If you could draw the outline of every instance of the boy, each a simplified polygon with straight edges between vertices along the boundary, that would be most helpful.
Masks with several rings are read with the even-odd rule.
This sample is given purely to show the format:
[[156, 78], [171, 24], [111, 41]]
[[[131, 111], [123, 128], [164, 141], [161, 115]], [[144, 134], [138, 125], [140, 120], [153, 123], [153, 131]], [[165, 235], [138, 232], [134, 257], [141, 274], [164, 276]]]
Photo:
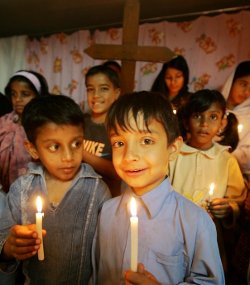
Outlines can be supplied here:
[[114, 70], [107, 66], [101, 65], [96, 65], [89, 69], [85, 77], [85, 82], [87, 94], [88, 105], [90, 109], [90, 114], [85, 114], [84, 117], [85, 126], [84, 133], [84, 145], [83, 160], [88, 163], [99, 173], [103, 176], [103, 178], [108, 185], [113, 196], [116, 196], [120, 194], [120, 180], [115, 171], [112, 163], [111, 152], [111, 147], [109, 139], [107, 135], [106, 129], [104, 124], [107, 112], [112, 103], [120, 96], [120, 82], [118, 74]]
[[[6, 276], [15, 271], [19, 261], [23, 259], [23, 272], [27, 284], [87, 284], [92, 273], [90, 260], [92, 242], [96, 226], [98, 214], [104, 201], [109, 198], [110, 194], [105, 184], [89, 165], [81, 163], [82, 159], [83, 133], [83, 115], [78, 105], [71, 98], [61, 95], [53, 96], [34, 98], [25, 108], [22, 118], [22, 122], [28, 139], [24, 144], [32, 157], [38, 163], [31, 163], [27, 174], [17, 179], [12, 185], [7, 197], [7, 205], [0, 219], [0, 252], [1, 276]], [[41, 242], [36, 231], [35, 218], [37, 210], [35, 203], [37, 196], [41, 196], [43, 201], [43, 210], [44, 216], [43, 221], [44, 237], [43, 241], [45, 260], [38, 261], [37, 253]], [[0, 282], [4, 282], [2, 277]]]
[[[120, 196], [106, 202], [102, 209], [98, 224], [96, 250], [98, 263], [95, 284], [124, 284], [124, 280], [130, 284], [166, 284], [170, 285], [179, 284], [210, 284], [224, 285], [223, 271], [218, 249], [214, 224], [206, 212], [174, 191], [167, 177], [169, 161], [176, 158], [183, 139], [179, 136], [177, 119], [173, 113], [170, 103], [157, 93], [143, 91], [141, 92], [123, 95], [111, 106], [107, 116], [107, 130], [111, 140], [114, 166], [118, 174], [130, 187]], [[139, 228], [138, 239], [138, 268], [137, 272], [128, 271], [124, 274], [130, 267], [130, 214], [128, 208], [131, 197], [135, 197], [137, 205], [137, 212]]]

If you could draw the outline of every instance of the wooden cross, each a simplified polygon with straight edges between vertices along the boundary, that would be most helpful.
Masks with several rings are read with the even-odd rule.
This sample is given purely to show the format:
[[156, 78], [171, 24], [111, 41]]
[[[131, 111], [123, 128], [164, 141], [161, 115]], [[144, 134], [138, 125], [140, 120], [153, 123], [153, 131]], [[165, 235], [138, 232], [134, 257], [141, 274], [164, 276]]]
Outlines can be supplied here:
[[165, 62], [170, 60], [175, 54], [169, 49], [165, 47], [141, 46], [137, 46], [138, 40], [139, 23], [140, 5], [139, 0], [126, 0], [125, 4], [123, 20], [123, 34], [122, 45], [95, 44], [86, 49], [85, 52], [90, 56], [96, 59], [108, 59], [121, 60], [122, 64], [121, 79], [121, 85], [122, 93], [132, 92], [134, 88], [135, 66], [137, 61], [161, 62]]

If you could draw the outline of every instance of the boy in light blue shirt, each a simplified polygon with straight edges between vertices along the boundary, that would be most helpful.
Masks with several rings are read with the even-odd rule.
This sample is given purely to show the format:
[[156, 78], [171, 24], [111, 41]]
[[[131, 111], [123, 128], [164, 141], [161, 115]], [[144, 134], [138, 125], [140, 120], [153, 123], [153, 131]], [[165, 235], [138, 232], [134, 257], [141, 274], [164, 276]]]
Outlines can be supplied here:
[[[163, 284], [167, 285], [182, 284], [210, 284], [224, 285], [224, 276], [218, 248], [214, 223], [206, 212], [174, 191], [168, 179], [168, 163], [177, 156], [182, 142], [178, 129], [178, 123], [170, 104], [161, 94], [143, 91], [124, 95], [112, 104], [107, 116], [107, 128], [111, 141], [114, 166], [118, 174], [130, 187], [120, 196], [105, 202], [100, 215], [96, 239], [96, 261], [95, 284], [109, 284], [116, 285], [120, 284], [149, 285]], [[136, 198], [138, 222], [138, 266], [136, 272], [129, 270], [131, 259], [130, 222], [130, 212], [128, 206], [132, 197]]]

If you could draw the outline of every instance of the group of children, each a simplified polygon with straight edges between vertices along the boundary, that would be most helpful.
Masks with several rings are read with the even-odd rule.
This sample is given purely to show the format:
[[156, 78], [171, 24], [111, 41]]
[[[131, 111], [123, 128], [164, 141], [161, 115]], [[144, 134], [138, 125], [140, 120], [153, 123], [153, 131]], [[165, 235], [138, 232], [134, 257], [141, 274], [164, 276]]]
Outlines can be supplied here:
[[[230, 147], [220, 145], [221, 133], [229, 126], [226, 108], [226, 101], [218, 91], [202, 90], [194, 94], [189, 93], [175, 115], [169, 99], [159, 92], [145, 91], [120, 95], [119, 75], [108, 67], [102, 65], [91, 68], [86, 75], [86, 86], [90, 115], [83, 115], [78, 105], [71, 99], [62, 95], [35, 96], [23, 109], [21, 119], [26, 134], [25, 147], [32, 160], [27, 174], [18, 178], [11, 186], [5, 202], [5, 207], [0, 217], [0, 284], [7, 284], [21, 261], [26, 282], [30, 284], [145, 284], [225, 284], [224, 273], [226, 266], [223, 257], [223, 230], [234, 226], [246, 197], [246, 185], [236, 158], [228, 151]], [[138, 267], [136, 272], [130, 270], [131, 247], [129, 202], [133, 196], [136, 200], [138, 221]], [[36, 214], [35, 197], [42, 196], [43, 208], [44, 261], [39, 261], [36, 255], [41, 243], [36, 231], [35, 218]], [[109, 199], [120, 194], [118, 188], [112, 188], [115, 182], [125, 182], [128, 187], [119, 197]], [[249, 92], [250, 78], [250, 68], [245, 81], [244, 88]], [[209, 187], [212, 182], [215, 186], [213, 195], [209, 195]], [[182, 120], [181, 131], [186, 132], [180, 135], [178, 117]], [[172, 76], [182, 77], [183, 73]], [[109, 187], [103, 182], [101, 174]]]

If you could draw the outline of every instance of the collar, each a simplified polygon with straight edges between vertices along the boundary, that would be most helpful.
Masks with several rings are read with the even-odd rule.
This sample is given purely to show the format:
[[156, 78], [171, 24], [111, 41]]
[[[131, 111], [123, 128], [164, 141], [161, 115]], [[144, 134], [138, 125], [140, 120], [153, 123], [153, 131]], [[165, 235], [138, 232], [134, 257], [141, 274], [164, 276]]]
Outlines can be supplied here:
[[134, 194], [131, 188], [126, 189], [126, 190], [122, 195], [119, 203], [116, 210], [116, 214], [117, 214], [121, 211], [122, 211], [126, 210], [129, 216], [130, 216], [129, 204], [132, 196], [136, 199], [138, 216], [140, 216], [140, 212], [142, 211], [146, 212], [150, 220], [156, 217], [160, 211], [165, 202], [165, 201], [173, 190], [173, 189], [168, 178], [166, 178], [159, 186], [141, 196], [138, 196]]
[[212, 147], [210, 149], [206, 150], [201, 150], [194, 148], [190, 146], [185, 143], [184, 142], [181, 148], [180, 153], [186, 155], [184, 154], [200, 153], [207, 157], [212, 159], [216, 157], [221, 153], [230, 149], [230, 146], [224, 146], [219, 144], [215, 142], [214, 142]]
[[[85, 163], [81, 163], [81, 166], [79, 171], [75, 179], [91, 177], [92, 178], [101, 178], [101, 176], [95, 172], [93, 168], [89, 165]], [[44, 178], [44, 167], [38, 162], [30, 162], [28, 165], [29, 173], [43, 176]]]

